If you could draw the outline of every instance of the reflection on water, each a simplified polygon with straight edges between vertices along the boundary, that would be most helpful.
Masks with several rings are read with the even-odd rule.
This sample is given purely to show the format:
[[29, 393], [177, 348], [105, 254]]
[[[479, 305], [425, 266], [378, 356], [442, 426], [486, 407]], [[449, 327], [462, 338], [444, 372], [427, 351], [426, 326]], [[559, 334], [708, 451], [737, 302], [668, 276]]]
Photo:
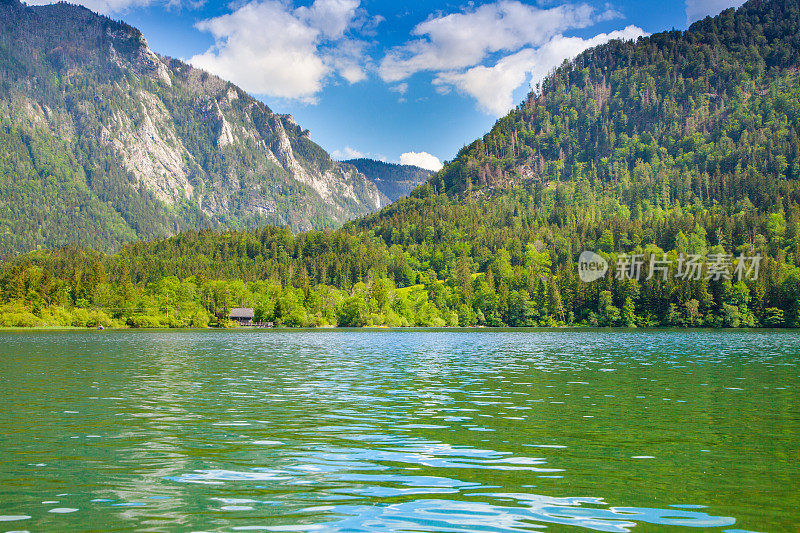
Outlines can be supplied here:
[[341, 520], [318, 524], [316, 528], [327, 531], [468, 531], [516, 532], [542, 528], [542, 523], [572, 526], [607, 532], [627, 532], [639, 522], [662, 525], [711, 528], [733, 525], [736, 519], [725, 517], [715, 517], [701, 512], [679, 511], [673, 509], [621, 508], [590, 508], [581, 505], [606, 506], [602, 500], [594, 498], [555, 498], [530, 494], [493, 494], [503, 501], [518, 503], [520, 506], [435, 499], [419, 499], [399, 504], [379, 507], [343, 505], [327, 509], [350, 516]]
[[565, 529], [624, 532], [637, 528], [727, 531], [790, 530], [799, 520], [800, 473], [795, 454], [800, 442], [800, 407], [797, 399], [800, 334], [784, 332], [763, 333], [661, 332], [298, 332], [293, 331], [148, 333], [6, 334], [0, 336], [2, 378], [0, 528], [17, 530], [354, 531], [508, 532]]

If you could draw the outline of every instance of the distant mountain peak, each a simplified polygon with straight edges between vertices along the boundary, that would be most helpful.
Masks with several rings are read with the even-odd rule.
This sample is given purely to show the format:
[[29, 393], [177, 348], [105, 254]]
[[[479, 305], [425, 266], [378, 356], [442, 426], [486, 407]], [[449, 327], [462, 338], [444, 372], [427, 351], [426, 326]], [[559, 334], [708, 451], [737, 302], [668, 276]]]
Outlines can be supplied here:
[[416, 187], [426, 182], [433, 172], [413, 165], [404, 165], [384, 162], [366, 158], [358, 158], [342, 162], [355, 167], [377, 186], [381, 193], [385, 195], [389, 200], [394, 201], [409, 194]]

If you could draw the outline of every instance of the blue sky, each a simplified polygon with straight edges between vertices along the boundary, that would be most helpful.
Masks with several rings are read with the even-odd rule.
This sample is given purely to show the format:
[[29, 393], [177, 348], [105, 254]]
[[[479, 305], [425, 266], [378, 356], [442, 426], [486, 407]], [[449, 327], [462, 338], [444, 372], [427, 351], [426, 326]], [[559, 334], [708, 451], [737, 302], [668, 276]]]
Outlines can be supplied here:
[[[557, 64], [588, 47], [615, 38], [632, 38], [669, 29], [685, 29], [689, 22], [743, 3], [739, 0], [634, 1], [628, 0], [578, 1], [538, 0], [388, 2], [383, 0], [235, 0], [231, 2], [192, 0], [83, 0], [78, 3], [140, 28], [154, 51], [184, 60], [233, 81], [280, 113], [291, 113], [303, 127], [311, 130], [312, 138], [339, 159], [362, 156], [437, 168], [441, 161], [452, 159], [460, 148], [486, 132], [495, 121], [523, 99], [532, 86]], [[49, 0], [30, 0], [39, 5]]]

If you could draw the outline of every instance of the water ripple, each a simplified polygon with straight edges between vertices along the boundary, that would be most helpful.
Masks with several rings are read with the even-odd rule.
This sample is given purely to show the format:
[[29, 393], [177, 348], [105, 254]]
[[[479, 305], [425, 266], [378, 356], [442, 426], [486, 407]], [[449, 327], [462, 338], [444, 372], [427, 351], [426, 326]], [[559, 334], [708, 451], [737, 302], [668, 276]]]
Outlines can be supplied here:
[[615, 532], [685, 529], [721, 531], [792, 530], [800, 520], [796, 502], [800, 440], [800, 406], [795, 392], [799, 387], [800, 334], [792, 332], [672, 332], [515, 331], [261, 332], [135, 332], [98, 334], [2, 334], [0, 397], [8, 415], [0, 419], [3, 483], [0, 487], [0, 521], [34, 530], [336, 531], [515, 532], [570, 528]]

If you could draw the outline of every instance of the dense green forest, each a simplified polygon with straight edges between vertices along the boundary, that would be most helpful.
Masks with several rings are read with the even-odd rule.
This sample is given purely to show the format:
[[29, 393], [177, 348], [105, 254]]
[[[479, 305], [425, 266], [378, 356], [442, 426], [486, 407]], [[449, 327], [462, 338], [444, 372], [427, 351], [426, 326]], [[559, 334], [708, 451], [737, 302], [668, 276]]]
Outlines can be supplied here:
[[[237, 232], [191, 231], [168, 239], [130, 244], [113, 256], [74, 247], [33, 253], [4, 263], [0, 269], [4, 325], [74, 325], [185, 326], [226, 325], [230, 307], [253, 306], [257, 319], [287, 326], [550, 326], [567, 325], [612, 326], [800, 327], [800, 5], [790, 0], [752, 0], [739, 9], [694, 24], [687, 32], [669, 32], [632, 42], [613, 42], [591, 50], [559, 68], [528, 99], [410, 196], [338, 230], [294, 234], [287, 228], [266, 228]], [[632, 257], [656, 258], [670, 269], [662, 276], [626, 277], [617, 269]], [[583, 282], [578, 275], [578, 257], [588, 249], [607, 259], [610, 271], [598, 281]], [[688, 256], [708, 259], [696, 279], [680, 278]], [[740, 275], [744, 257], [762, 257], [757, 274]], [[712, 266], [722, 260], [729, 268], [715, 273]]]

